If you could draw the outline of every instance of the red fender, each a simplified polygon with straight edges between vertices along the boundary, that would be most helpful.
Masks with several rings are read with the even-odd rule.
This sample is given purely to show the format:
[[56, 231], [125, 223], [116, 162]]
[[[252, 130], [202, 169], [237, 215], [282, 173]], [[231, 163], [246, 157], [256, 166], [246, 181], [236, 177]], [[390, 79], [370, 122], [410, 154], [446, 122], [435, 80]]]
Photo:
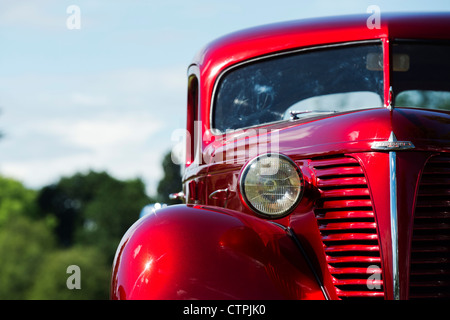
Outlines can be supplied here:
[[138, 220], [125, 234], [118, 247], [114, 261], [111, 288], [111, 299], [200, 299], [204, 300], [223, 299], [324, 299], [320, 286], [298, 247], [284, 229], [267, 221], [230, 210], [213, 207], [186, 205], [175, 205], [159, 210]]

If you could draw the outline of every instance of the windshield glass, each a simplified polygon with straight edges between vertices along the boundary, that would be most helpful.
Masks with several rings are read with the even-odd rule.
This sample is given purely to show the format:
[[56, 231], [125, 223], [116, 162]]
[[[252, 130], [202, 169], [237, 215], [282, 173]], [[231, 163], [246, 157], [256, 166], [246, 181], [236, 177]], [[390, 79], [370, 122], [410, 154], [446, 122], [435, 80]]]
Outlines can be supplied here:
[[288, 119], [297, 119], [309, 116], [370, 108], [382, 107], [383, 86], [382, 48], [381, 42], [352, 45], [335, 46], [281, 55], [246, 64], [226, 72], [221, 78], [217, 86], [213, 107], [212, 120], [213, 128], [221, 132]]
[[402, 41], [394, 44], [392, 49], [393, 53], [393, 60], [392, 85], [395, 96], [395, 107], [405, 107], [431, 109], [450, 110], [450, 43], [412, 42]]

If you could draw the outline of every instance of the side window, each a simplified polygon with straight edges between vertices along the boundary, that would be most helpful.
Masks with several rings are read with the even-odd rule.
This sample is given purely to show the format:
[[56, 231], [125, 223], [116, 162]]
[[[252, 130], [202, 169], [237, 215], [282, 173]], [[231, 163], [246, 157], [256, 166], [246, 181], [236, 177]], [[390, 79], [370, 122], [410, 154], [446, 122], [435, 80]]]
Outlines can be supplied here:
[[186, 166], [188, 166], [194, 161], [195, 155], [195, 140], [194, 140], [196, 136], [195, 131], [195, 124], [198, 119], [198, 80], [195, 75], [191, 75], [188, 79], [188, 86], [187, 109], [187, 124], [186, 147]]

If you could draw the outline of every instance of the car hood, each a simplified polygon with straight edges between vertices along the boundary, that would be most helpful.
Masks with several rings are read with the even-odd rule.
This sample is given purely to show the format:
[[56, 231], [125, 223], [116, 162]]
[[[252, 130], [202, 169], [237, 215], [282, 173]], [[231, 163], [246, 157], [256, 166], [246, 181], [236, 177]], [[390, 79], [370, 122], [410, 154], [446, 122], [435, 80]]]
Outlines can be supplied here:
[[450, 114], [444, 111], [403, 108], [396, 108], [392, 110], [382, 108], [356, 111], [274, 124], [260, 128], [250, 128], [229, 134], [222, 140], [217, 140], [211, 145], [213, 150], [205, 150], [210, 154], [214, 154], [217, 159], [225, 159], [246, 160], [253, 155], [264, 153], [263, 151], [281, 153], [296, 157], [320, 156], [330, 154], [352, 152], [365, 152], [372, 151], [372, 144], [377, 141], [387, 141], [393, 132], [398, 141], [408, 141], [412, 143], [415, 151], [450, 151]]
[[415, 109], [398, 108], [391, 111], [386, 109], [375, 109], [346, 113], [296, 124], [279, 130], [279, 149], [281, 153], [309, 153], [362, 152], [372, 150], [372, 144], [377, 141], [387, 141], [393, 132], [398, 141], [409, 141], [415, 146], [415, 150], [436, 150], [449, 149], [450, 133], [450, 115], [444, 112]]

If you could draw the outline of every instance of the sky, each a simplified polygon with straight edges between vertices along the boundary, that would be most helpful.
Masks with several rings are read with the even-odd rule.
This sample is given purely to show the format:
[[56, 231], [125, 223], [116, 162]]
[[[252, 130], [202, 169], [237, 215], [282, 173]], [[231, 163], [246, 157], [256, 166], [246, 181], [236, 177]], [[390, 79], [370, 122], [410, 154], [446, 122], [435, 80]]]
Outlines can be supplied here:
[[307, 18], [359, 13], [366, 14], [369, 6], [377, 5], [382, 12], [405, 11], [450, 11], [450, 0], [369, 0], [278, 1], [254, 0], [160, 0], [0, 0], [0, 132], [4, 135], [0, 140], [0, 175], [15, 178], [34, 190], [56, 182], [62, 177], [90, 170], [105, 171], [119, 179], [141, 178], [146, 184], [149, 195], [155, 194], [157, 184], [162, 175], [161, 163], [164, 155], [177, 145], [177, 141], [172, 141], [172, 132], [185, 128], [186, 117], [187, 67], [196, 53], [209, 42], [230, 32], [267, 23]]

